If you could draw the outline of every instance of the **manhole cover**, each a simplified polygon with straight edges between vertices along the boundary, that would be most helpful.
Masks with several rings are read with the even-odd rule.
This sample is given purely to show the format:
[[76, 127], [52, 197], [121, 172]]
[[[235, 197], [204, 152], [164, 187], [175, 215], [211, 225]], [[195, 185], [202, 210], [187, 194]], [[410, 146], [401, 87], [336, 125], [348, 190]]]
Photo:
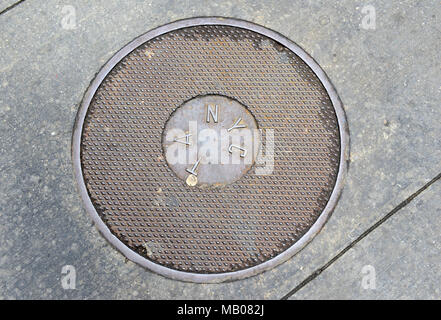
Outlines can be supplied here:
[[301, 48], [279, 34], [248, 22], [221, 18], [196, 18], [176, 22], [153, 30], [134, 40], [118, 52], [100, 71], [86, 93], [77, 117], [73, 139], [73, 158], [76, 176], [86, 208], [105, 237], [128, 258], [156, 272], [176, 279], [200, 282], [214, 282], [243, 278], [268, 269], [284, 261], [302, 248], [322, 227], [335, 205], [342, 186], [348, 140], [345, 117], [338, 96], [323, 71]]

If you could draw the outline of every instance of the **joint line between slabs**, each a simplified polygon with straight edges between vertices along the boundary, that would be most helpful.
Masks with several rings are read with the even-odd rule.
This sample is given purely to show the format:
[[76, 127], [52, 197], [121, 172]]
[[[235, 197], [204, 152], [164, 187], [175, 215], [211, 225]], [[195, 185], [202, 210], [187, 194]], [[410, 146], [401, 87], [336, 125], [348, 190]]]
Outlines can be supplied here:
[[280, 299], [282, 300], [286, 300], [297, 292], [318, 276], [348, 251], [369, 234], [390, 218], [392, 216], [400, 210], [406, 206], [424, 191], [438, 180], [441, 178], [441, 173], [440, 173], [410, 196], [403, 201], [397, 206], [388, 213], [382, 218], [370, 227], [335, 256], [323, 266], [319, 268], [315, 271], [292, 290]]
[[11, 10], [20, 4], [24, 2], [25, 2], [25, 0], [21, 0], [11, 5], [0, 12], [0, 16], [1, 15]]

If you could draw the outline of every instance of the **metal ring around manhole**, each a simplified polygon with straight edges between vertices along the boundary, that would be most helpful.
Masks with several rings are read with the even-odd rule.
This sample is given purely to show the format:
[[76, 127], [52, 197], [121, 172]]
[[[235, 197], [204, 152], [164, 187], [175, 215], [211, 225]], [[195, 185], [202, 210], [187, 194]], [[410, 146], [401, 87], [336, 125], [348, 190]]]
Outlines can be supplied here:
[[[86, 209], [105, 238], [131, 260], [157, 273], [179, 280], [198, 282], [217, 282], [244, 278], [269, 269], [285, 261], [307, 244], [323, 226], [336, 204], [342, 188], [348, 156], [349, 137], [345, 115], [336, 91], [319, 65], [298, 46], [280, 34], [249, 22], [232, 19], [210, 17], [181, 20], [152, 30], [130, 42], [107, 62], [93, 81], [84, 96], [74, 127], [72, 150], [75, 174]], [[196, 150], [192, 159], [190, 147]], [[247, 145], [248, 137], [254, 144]]]

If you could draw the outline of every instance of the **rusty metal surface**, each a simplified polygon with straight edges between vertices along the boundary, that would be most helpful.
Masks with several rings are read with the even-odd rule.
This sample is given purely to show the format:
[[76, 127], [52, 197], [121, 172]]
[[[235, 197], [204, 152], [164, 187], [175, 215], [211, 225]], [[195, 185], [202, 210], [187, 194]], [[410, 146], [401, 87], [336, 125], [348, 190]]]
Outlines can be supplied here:
[[[220, 187], [234, 182], [242, 177], [254, 164], [260, 148], [260, 132], [256, 131], [258, 127], [253, 115], [245, 107], [233, 99], [217, 95], [204, 95], [189, 100], [175, 110], [166, 123], [163, 133], [163, 147], [165, 158], [169, 166], [177, 176], [186, 181], [193, 165], [198, 161], [196, 177], [190, 177], [198, 187]], [[207, 114], [208, 106], [216, 106], [216, 121], [207, 121]], [[242, 159], [239, 155], [243, 151], [235, 148], [244, 148], [245, 155]], [[243, 126], [243, 128], [235, 128], [234, 124], [239, 120], [238, 126]], [[235, 150], [230, 152], [230, 146], [234, 146]], [[188, 134], [188, 140], [182, 140]]]
[[[270, 30], [243, 21], [215, 18], [201, 18], [180, 21], [154, 30], [130, 43], [108, 62], [87, 91], [77, 119], [73, 140], [73, 157], [76, 175], [86, 207], [105, 237], [129, 258], [161, 274], [182, 280], [208, 282], [241, 278], [255, 274], [282, 262], [306, 244], [321, 228], [335, 205], [341, 188], [347, 139], [344, 115], [337, 95], [319, 66], [296, 45]], [[249, 109], [261, 129], [274, 129], [274, 168], [271, 174], [258, 175], [254, 166], [238, 180], [219, 189], [192, 188], [176, 175], [165, 160], [162, 145], [163, 130], [171, 114], [186, 101], [209, 93], [234, 98]]]

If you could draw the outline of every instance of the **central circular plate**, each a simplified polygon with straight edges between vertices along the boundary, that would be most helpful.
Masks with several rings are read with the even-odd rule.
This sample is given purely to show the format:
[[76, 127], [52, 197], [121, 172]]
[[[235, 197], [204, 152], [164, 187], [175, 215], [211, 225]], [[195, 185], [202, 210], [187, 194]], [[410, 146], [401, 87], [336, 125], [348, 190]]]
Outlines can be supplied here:
[[163, 144], [166, 160], [171, 169], [190, 186], [222, 186], [232, 183], [244, 175], [254, 163], [258, 153], [260, 137], [255, 119], [251, 113], [242, 105], [233, 99], [217, 95], [207, 95], [201, 97], [197, 97], [186, 102], [175, 111], [167, 122], [163, 135]]
[[[348, 136], [344, 112], [337, 94], [322, 69], [298, 46], [278, 33], [248, 22], [222, 18], [195, 18], [175, 22], [150, 31], [129, 43], [107, 62], [91, 84], [84, 97], [76, 119], [72, 148], [75, 173], [85, 206], [103, 235], [128, 258], [160, 274], [185, 281], [214, 282], [243, 278], [266, 270], [284, 261], [300, 250], [322, 227], [335, 206], [342, 187], [348, 152]], [[258, 133], [249, 145], [246, 136], [251, 132]], [[189, 147], [196, 147], [192, 155]]]

